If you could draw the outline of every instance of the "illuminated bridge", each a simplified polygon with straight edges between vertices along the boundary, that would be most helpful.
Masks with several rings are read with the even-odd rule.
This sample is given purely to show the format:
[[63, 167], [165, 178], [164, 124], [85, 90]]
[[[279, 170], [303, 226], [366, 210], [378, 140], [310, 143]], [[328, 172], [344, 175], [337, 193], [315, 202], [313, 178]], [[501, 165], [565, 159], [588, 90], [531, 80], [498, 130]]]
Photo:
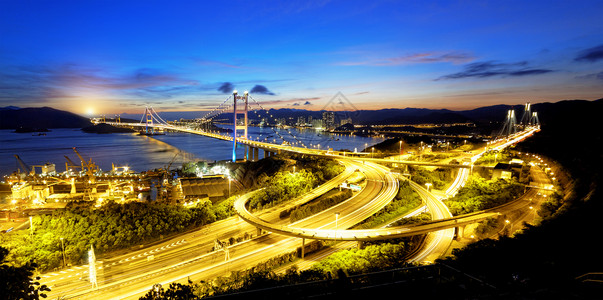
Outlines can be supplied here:
[[[369, 157], [370, 153], [366, 152], [356, 152], [338, 151], [308, 148], [305, 144], [289, 131], [291, 135], [296, 141], [292, 143], [288, 141], [277, 131], [272, 128], [274, 132], [283, 142], [279, 144], [248, 139], [248, 126], [249, 98], [260, 108], [253, 111], [259, 115], [258, 110], [269, 115], [268, 111], [262, 107], [260, 103], [246, 92], [239, 96], [236, 90], [219, 106], [191, 125], [178, 125], [170, 124], [161, 118], [153, 108], [146, 107], [142, 120], [138, 123], [129, 123], [96, 121], [96, 123], [104, 123], [115, 126], [135, 128], [145, 128], [145, 132], [151, 132], [157, 129], [179, 131], [227, 141], [233, 142], [232, 161], [236, 161], [236, 150], [237, 144], [245, 147], [244, 159], [254, 161], [259, 160], [259, 149], [263, 150], [265, 158], [283, 152], [324, 156], [335, 158], [352, 158], [356, 160], [367, 161], [378, 163], [433, 166], [455, 168], [472, 168], [472, 164], [449, 164], [415, 161], [407, 161]], [[514, 120], [514, 112], [509, 111], [503, 130], [509, 133], [489, 143], [491, 149], [504, 148], [509, 143], [514, 143], [527, 137], [539, 130], [539, 124], [535, 123], [530, 118], [530, 123], [523, 127], [521, 131], [517, 130], [518, 126]], [[232, 108], [233, 116], [233, 126], [232, 135], [227, 135], [207, 130], [200, 129], [203, 125], [211, 123], [216, 116], [228, 111]], [[237, 102], [243, 102], [243, 110], [237, 110]], [[237, 118], [241, 113], [244, 117], [241, 124]], [[244, 132], [237, 136], [238, 131]], [[226, 105], [232, 99], [232, 104]], [[298, 143], [301, 147], [292, 145]], [[513, 128], [512, 131], [506, 128]]]

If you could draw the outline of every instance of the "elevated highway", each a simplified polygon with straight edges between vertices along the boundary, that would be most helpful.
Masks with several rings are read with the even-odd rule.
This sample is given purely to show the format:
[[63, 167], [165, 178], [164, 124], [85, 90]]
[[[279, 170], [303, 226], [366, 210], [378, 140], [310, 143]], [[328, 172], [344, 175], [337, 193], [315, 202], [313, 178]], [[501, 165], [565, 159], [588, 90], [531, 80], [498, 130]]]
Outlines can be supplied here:
[[[234, 235], [255, 230], [255, 226], [236, 218], [229, 218], [190, 233], [154, 246], [161, 250], [157, 252], [148, 247], [106, 260], [103, 266], [102, 278], [99, 278], [99, 289], [90, 289], [89, 283], [77, 278], [75, 271], [70, 275], [45, 276], [41, 283], [50, 283], [53, 289], [49, 296], [56, 297], [90, 299], [135, 299], [147, 292], [154, 283], [168, 284], [172, 282], [186, 283], [189, 279], [194, 281], [209, 280], [236, 270], [243, 270], [269, 258], [287, 251], [291, 251], [299, 246], [299, 235], [291, 236], [267, 234], [228, 247], [230, 255], [229, 260], [224, 260], [224, 252], [207, 252], [216, 238], [224, 239]], [[327, 156], [341, 160], [348, 164], [347, 170], [358, 168], [367, 174], [367, 186], [351, 201], [288, 226], [297, 230], [307, 230], [307, 237], [313, 239], [324, 235], [326, 239], [345, 240], [360, 240], [350, 238], [344, 230], [367, 218], [391, 201], [397, 190], [397, 175], [390, 173], [387, 168], [374, 164], [382, 160], [391, 163], [391, 160], [367, 158], [368, 152], [351, 158], [348, 153], [339, 153], [316, 149], [311, 149], [266, 143], [237, 138], [237, 143], [259, 148], [275, 153], [282, 151]], [[473, 216], [465, 216], [449, 220], [441, 220], [441, 225], [434, 221], [431, 228], [422, 228], [427, 231], [460, 226], [470, 221]], [[314, 190], [308, 195], [296, 200], [302, 203], [321, 194], [345, 180], [347, 174], [342, 174], [337, 179]], [[164, 126], [165, 129], [176, 130], [202, 135], [227, 141], [232, 141], [232, 137], [185, 128], [176, 129], [172, 126]], [[382, 239], [395, 237], [395, 233], [405, 237], [407, 232], [392, 232], [390, 227], [390, 234], [367, 232], [363, 237], [370, 239]], [[277, 211], [270, 211], [256, 217], [261, 221], [273, 224], [278, 222]], [[437, 227], [452, 221], [457, 226], [445, 227]], [[408, 227], [417, 234], [422, 229]], [[147, 125], [134, 123], [129, 126], [145, 126]], [[469, 168], [456, 165], [464, 170]], [[159, 128], [165, 125], [155, 125]]]

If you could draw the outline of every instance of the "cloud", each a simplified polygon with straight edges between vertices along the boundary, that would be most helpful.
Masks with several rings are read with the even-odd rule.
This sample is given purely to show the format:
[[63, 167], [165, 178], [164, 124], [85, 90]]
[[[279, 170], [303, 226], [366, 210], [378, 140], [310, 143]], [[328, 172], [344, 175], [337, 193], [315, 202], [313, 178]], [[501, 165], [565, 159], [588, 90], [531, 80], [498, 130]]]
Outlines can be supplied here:
[[603, 59], [603, 44], [581, 51], [574, 59], [575, 61], [582, 62], [593, 62], [598, 61]]
[[159, 98], [164, 99], [179, 95], [196, 93], [204, 88], [197, 80], [188, 79], [169, 71], [159, 69], [141, 68], [125, 73], [117, 74], [108, 69], [96, 66], [71, 63], [49, 65], [14, 65], [4, 66], [0, 70], [0, 89], [2, 93], [0, 101], [13, 103], [17, 102], [23, 105], [36, 105], [40, 103], [70, 99], [82, 99], [88, 97], [100, 98], [95, 95], [101, 95], [105, 98], [131, 96], [143, 100], [151, 98]]
[[498, 76], [506, 77], [507, 76], [514, 76], [512, 77], [544, 74], [552, 72], [554, 70], [544, 69], [530, 68], [527, 62], [524, 61], [515, 63], [499, 63], [492, 61], [487, 61], [483, 62], [476, 62], [465, 65], [463, 71], [439, 77], [435, 80], [448, 79], [475, 78], [482, 78]]
[[234, 90], [234, 86], [232, 83], [228, 82], [224, 82], [219, 86], [217, 90], [221, 92], [226, 94], [230, 93]]
[[345, 62], [338, 63], [338, 65], [351, 66], [363, 65], [376, 66], [393, 66], [406, 64], [429, 63], [447, 63], [458, 64], [467, 63], [474, 60], [475, 58], [472, 54], [459, 52], [424, 52], [422, 53], [417, 53], [404, 55], [393, 57], [377, 59], [372, 59], [359, 61]]
[[581, 76], [577, 76], [574, 78], [579, 79], [585, 79], [590, 80], [594, 79], [599, 80], [603, 80], [603, 71], [601, 71], [601, 72], [589, 74]]
[[309, 98], [294, 98], [282, 100], [261, 100], [262, 105], [292, 105], [293, 103], [297, 103], [304, 102], [304, 105], [313, 105], [310, 101], [322, 100], [321, 99], [320, 97], [311, 97]]
[[262, 85], [256, 85], [251, 89], [250, 93], [255, 94], [273, 95], [275, 95], [274, 93], [268, 90], [269, 89]]

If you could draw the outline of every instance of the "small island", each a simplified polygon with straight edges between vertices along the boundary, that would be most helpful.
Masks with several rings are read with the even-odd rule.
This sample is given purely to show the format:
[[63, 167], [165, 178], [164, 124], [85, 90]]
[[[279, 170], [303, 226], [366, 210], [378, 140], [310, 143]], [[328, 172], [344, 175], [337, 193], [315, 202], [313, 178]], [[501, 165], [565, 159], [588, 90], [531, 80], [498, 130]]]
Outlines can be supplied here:
[[134, 132], [136, 131], [130, 128], [126, 128], [116, 127], [108, 124], [102, 123], [94, 125], [93, 125], [82, 128], [81, 130], [87, 133], [107, 134], [112, 133], [127, 133]]

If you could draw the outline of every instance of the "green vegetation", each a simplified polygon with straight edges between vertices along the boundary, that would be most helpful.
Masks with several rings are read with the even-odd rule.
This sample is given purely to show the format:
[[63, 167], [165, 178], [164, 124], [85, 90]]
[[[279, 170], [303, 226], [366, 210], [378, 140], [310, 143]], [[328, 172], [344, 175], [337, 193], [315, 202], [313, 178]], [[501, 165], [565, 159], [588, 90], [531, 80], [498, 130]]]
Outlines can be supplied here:
[[36, 267], [35, 263], [28, 262], [22, 266], [18, 267], [7, 264], [5, 260], [10, 250], [0, 246], [0, 294], [3, 299], [29, 299], [36, 300], [41, 298], [46, 298], [45, 292], [51, 290], [45, 285], [40, 285], [39, 281], [40, 277], [33, 278], [33, 272]]
[[293, 173], [287, 172], [278, 172], [265, 183], [266, 187], [253, 195], [248, 202], [250, 209], [262, 209], [276, 205], [286, 200], [290, 200], [308, 192], [318, 184], [319, 180], [313, 173], [305, 170]]
[[[192, 229], [233, 215], [233, 204], [235, 197], [231, 197], [213, 205], [209, 200], [199, 202], [196, 206], [189, 208], [161, 203], [132, 202], [124, 204], [110, 202], [95, 208], [92, 202], [73, 202], [68, 204], [65, 210], [59, 210], [50, 215], [41, 215], [33, 218], [33, 235], [26, 231], [13, 231], [0, 236], [0, 243], [10, 250], [6, 260], [17, 266], [26, 266], [31, 260], [43, 271], [63, 266], [61, 238], [63, 239], [66, 264], [80, 264], [86, 260], [88, 249], [93, 246], [98, 256], [108, 252], [158, 240], [164, 236]], [[263, 183], [268, 186], [258, 193], [263, 196], [255, 198], [256, 207], [265, 207], [298, 196], [342, 171], [343, 167], [333, 160], [300, 157], [297, 162], [301, 166], [296, 174], [285, 170], [284, 158], [275, 158], [282, 162], [276, 164], [281, 169]]]
[[259, 186], [264, 188], [253, 195], [249, 202], [249, 209], [260, 209], [276, 205], [284, 201], [293, 199], [307, 192], [341, 173], [346, 168], [334, 160], [322, 158], [314, 158], [303, 156], [283, 156], [283, 160], [290, 159], [294, 159], [294, 165], [286, 168], [290, 168], [297, 167], [295, 172], [282, 170], [283, 168], [271, 176], [265, 176], [258, 182]]
[[432, 171], [426, 169], [421, 167], [409, 167], [409, 171], [410, 171], [412, 175], [411, 180], [423, 186], [426, 183], [431, 183], [434, 189], [443, 190], [453, 179], [453, 177], [451, 169], [443, 168], [438, 168]]
[[195, 283], [189, 281], [188, 285], [172, 284], [166, 289], [161, 289], [157, 294], [152, 290], [140, 299], [144, 300], [157, 299], [199, 299], [211, 296], [221, 295], [299, 283], [337, 278], [343, 279], [349, 275], [365, 273], [365, 272], [396, 268], [404, 266], [409, 247], [402, 243], [381, 243], [368, 246], [362, 249], [354, 248], [340, 251], [319, 262], [307, 270], [299, 271], [294, 265], [283, 274], [276, 274], [272, 270], [277, 267], [296, 260], [296, 252], [286, 253], [262, 263], [244, 271], [233, 271], [229, 277], [219, 277], [209, 282], [203, 281]]
[[382, 225], [395, 218], [401, 216], [418, 207], [421, 203], [421, 197], [415, 192], [407, 181], [401, 181], [399, 184], [399, 190], [392, 202], [387, 205], [382, 209], [358, 225], [359, 228], [373, 228]]
[[485, 153], [473, 164], [478, 165], [494, 165], [499, 162], [508, 162], [511, 158], [508, 152], [506, 151], [501, 152], [495, 151], [489, 151]]
[[430, 213], [429, 213], [424, 212], [417, 215], [411, 217], [405, 218], [403, 218], [393, 223], [392, 222], [392, 226], [402, 226], [416, 224], [427, 222], [432, 220], [432, 217]]
[[323, 274], [337, 274], [338, 271], [341, 270], [348, 274], [357, 274], [379, 270], [389, 269], [403, 266], [405, 260], [401, 259], [407, 255], [404, 244], [396, 244], [384, 243], [379, 245], [372, 245], [368, 246], [363, 249], [354, 248], [337, 252], [325, 259], [313, 265], [311, 269], [319, 272]]
[[559, 211], [563, 204], [563, 200], [562, 196], [559, 192], [555, 192], [547, 197], [546, 201], [542, 203], [541, 207], [538, 211], [538, 216], [540, 217], [540, 221], [552, 219]]
[[86, 260], [87, 251], [92, 244], [97, 254], [101, 254], [113, 250], [125, 248], [142, 243], [160, 239], [162, 235], [183, 231], [190, 228], [210, 223], [217, 219], [209, 201], [199, 202], [194, 208], [187, 208], [159, 203], [146, 203], [132, 202], [124, 204], [118, 204], [110, 202], [96, 209], [91, 202], [69, 203], [64, 211], [57, 211], [52, 215], [41, 215], [33, 218], [33, 235], [26, 231], [16, 231], [6, 234], [1, 237], [2, 244], [12, 250], [8, 259], [17, 265], [25, 265], [30, 261], [35, 262], [41, 270], [48, 270], [62, 265], [62, 252], [61, 237], [63, 240], [66, 263], [79, 264]]
[[514, 181], [500, 178], [496, 180], [486, 180], [480, 177], [474, 176], [470, 178], [465, 186], [461, 188], [455, 196], [444, 201], [453, 215], [459, 215], [469, 213], [486, 209], [501, 205], [510, 201], [521, 195], [524, 190], [523, 186]]
[[353, 193], [351, 190], [347, 189], [340, 191], [337, 189], [333, 189], [307, 204], [301, 206], [294, 209], [290, 214], [290, 222], [294, 222], [308, 217], [319, 212], [338, 204], [352, 197]]

